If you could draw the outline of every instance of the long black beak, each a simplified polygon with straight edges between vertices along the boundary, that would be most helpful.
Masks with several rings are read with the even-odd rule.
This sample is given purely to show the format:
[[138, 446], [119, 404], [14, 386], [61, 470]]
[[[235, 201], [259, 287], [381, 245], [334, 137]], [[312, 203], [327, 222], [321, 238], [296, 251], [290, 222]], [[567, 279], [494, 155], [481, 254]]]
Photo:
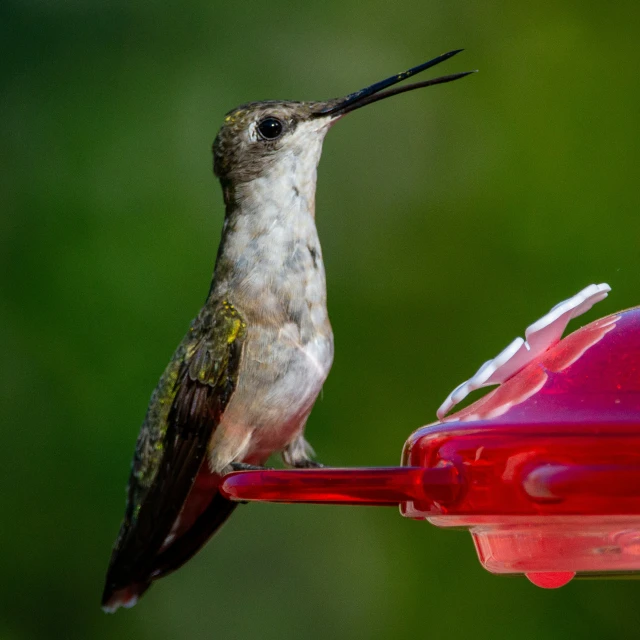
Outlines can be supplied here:
[[340, 99], [328, 101], [323, 108], [313, 114], [317, 116], [342, 115], [366, 105], [404, 92], [420, 88], [455, 81], [476, 71], [469, 71], [443, 76], [421, 82], [411, 84], [385, 91], [384, 90], [444, 61], [461, 52], [462, 48], [441, 55], [431, 60], [406, 71], [383, 80]]

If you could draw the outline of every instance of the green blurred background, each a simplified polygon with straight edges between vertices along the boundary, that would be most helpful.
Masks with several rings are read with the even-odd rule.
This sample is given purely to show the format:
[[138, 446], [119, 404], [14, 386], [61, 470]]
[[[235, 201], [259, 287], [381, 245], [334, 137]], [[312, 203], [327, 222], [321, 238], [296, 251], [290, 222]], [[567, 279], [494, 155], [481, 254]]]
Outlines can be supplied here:
[[223, 215], [220, 190], [211, 173], [210, 145], [225, 112], [241, 102], [270, 98], [321, 99], [344, 94], [450, 49], [467, 49], [433, 74], [480, 68], [479, 74], [449, 85], [403, 95], [356, 112], [329, 133], [320, 167], [317, 217], [327, 268], [330, 312], [336, 337], [336, 362], [306, 429], [321, 461], [334, 465], [395, 465], [409, 432], [430, 421], [446, 393], [552, 306], [592, 282], [610, 282], [614, 292], [588, 318], [640, 303], [638, 264], [640, 236], [639, 131], [640, 5], [636, 2], [603, 3], [580, 0], [500, 2], [348, 0], [301, 3], [279, 0], [226, 3], [203, 0], [174, 1], [3, 0], [0, 6], [0, 257], [3, 267], [0, 341], [2, 345], [1, 413], [0, 640], [52, 638], [458, 638], [623, 638], [638, 637], [640, 582], [575, 582], [558, 591], [542, 591], [520, 578], [497, 578], [480, 569], [468, 533], [446, 531], [401, 518], [395, 509], [261, 505], [243, 506], [210, 545], [179, 572], [155, 585], [136, 608], [107, 617], [98, 607], [106, 565], [124, 506], [124, 489], [134, 443], [152, 387], [207, 293]]

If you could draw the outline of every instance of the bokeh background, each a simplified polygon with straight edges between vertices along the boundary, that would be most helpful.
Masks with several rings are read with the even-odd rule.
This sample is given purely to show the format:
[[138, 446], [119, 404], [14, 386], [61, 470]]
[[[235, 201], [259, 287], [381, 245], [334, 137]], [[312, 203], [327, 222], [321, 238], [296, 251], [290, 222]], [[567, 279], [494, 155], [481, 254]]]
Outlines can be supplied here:
[[198, 558], [154, 587], [136, 608], [107, 617], [98, 607], [104, 573], [124, 505], [124, 489], [135, 439], [152, 387], [207, 293], [223, 216], [220, 190], [211, 173], [210, 145], [225, 112], [241, 102], [270, 98], [319, 99], [342, 95], [455, 47], [466, 51], [433, 74], [479, 68], [481, 73], [455, 83], [403, 95], [356, 112], [329, 133], [320, 167], [317, 217], [327, 268], [330, 311], [336, 337], [336, 362], [306, 430], [322, 461], [335, 465], [395, 465], [408, 433], [431, 420], [444, 395], [549, 308], [591, 282], [609, 282], [614, 293], [585, 319], [640, 303], [639, 246], [640, 5], [636, 2], [403, 0], [256, 1], [3, 0], [0, 6], [0, 251], [1, 269], [0, 640], [134, 638], [138, 639], [263, 638], [630, 638], [638, 635], [640, 582], [575, 582], [553, 593], [537, 589], [523, 579], [493, 577], [479, 567], [468, 533], [445, 531], [401, 518], [395, 509], [258, 505], [243, 507]]

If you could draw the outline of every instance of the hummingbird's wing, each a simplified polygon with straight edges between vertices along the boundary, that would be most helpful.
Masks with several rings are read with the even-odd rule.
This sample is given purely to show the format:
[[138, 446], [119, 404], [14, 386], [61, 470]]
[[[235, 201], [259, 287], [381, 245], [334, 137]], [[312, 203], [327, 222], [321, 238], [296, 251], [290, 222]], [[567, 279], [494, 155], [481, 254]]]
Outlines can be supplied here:
[[170, 532], [191, 489], [206, 454], [208, 443], [235, 388], [245, 334], [246, 325], [233, 306], [224, 300], [216, 305], [208, 304], [191, 326], [189, 333], [178, 349], [154, 393], [138, 439], [129, 483], [127, 509], [112, 555], [103, 596], [103, 607], [110, 608], [115, 592], [146, 583], [153, 569], [154, 560]]

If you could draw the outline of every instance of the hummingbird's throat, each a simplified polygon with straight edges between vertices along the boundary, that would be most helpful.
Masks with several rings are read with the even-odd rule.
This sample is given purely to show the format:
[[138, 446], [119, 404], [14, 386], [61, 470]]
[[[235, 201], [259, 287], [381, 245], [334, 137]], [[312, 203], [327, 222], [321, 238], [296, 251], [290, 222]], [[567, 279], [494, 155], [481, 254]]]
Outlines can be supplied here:
[[323, 140], [334, 119], [327, 118], [322, 121], [317, 120], [300, 123], [280, 148], [274, 151], [258, 177], [234, 186], [234, 197], [236, 206], [240, 206], [243, 214], [249, 214], [256, 224], [256, 231], [263, 225], [296, 225], [298, 220], [310, 215], [315, 217], [315, 199], [317, 176], [317, 167], [321, 156]]
[[305, 300], [310, 288], [321, 303], [325, 296], [322, 254], [315, 224], [315, 198], [318, 163], [321, 155], [322, 143], [330, 122], [301, 123], [282, 147], [274, 151], [272, 160], [255, 179], [233, 185], [233, 201], [227, 204], [227, 213], [216, 268], [216, 285], [221, 290], [234, 291], [235, 303], [245, 310], [256, 305], [255, 315], [263, 314], [273, 307], [282, 307], [283, 300]]

